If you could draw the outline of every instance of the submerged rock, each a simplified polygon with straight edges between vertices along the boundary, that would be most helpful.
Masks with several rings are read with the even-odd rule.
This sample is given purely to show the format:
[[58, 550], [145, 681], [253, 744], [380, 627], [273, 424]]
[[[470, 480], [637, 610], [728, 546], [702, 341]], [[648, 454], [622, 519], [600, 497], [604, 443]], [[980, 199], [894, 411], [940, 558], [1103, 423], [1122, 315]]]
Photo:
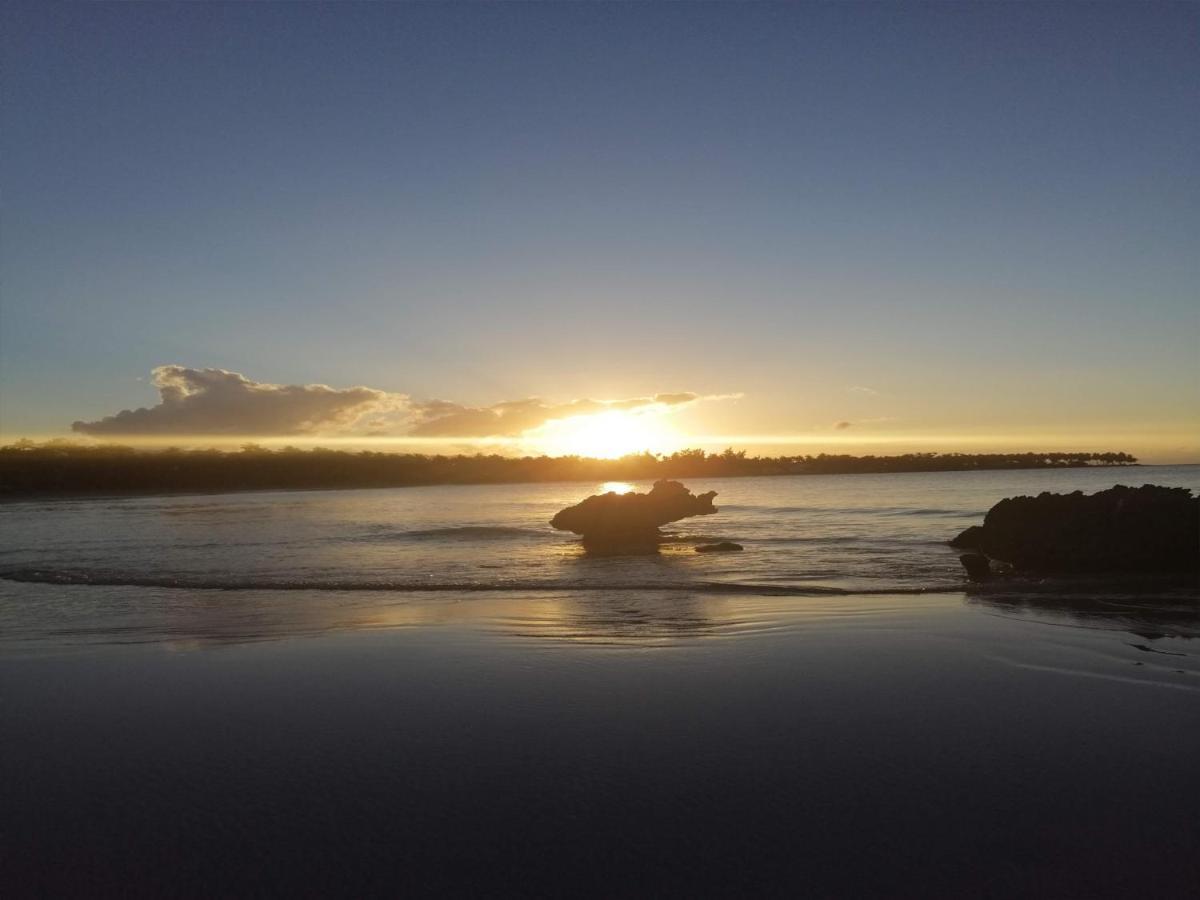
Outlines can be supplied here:
[[692, 516], [714, 514], [717, 510], [713, 505], [714, 491], [694, 496], [682, 483], [659, 479], [648, 493], [609, 493], [591, 496], [576, 505], [563, 509], [553, 517], [550, 523], [554, 528], [582, 535], [584, 545], [590, 550], [621, 552], [655, 552], [662, 537], [659, 531], [660, 526]]
[[982, 555], [991, 559], [1009, 564], [1014, 571], [1030, 573], [1171, 573], [1200, 571], [1200, 500], [1187, 489], [1146, 485], [1140, 488], [1117, 486], [1088, 496], [1079, 491], [1064, 495], [1045, 492], [1035, 497], [1022, 496], [999, 501], [986, 515], [982, 526], [972, 526], [950, 542], [954, 546], [975, 551], [959, 557], [972, 578], [978, 570], [977, 556]]
[[723, 541], [717, 543], [695, 546], [695, 551], [700, 553], [719, 552], [732, 552], [745, 550], [742, 545], [728, 541]]

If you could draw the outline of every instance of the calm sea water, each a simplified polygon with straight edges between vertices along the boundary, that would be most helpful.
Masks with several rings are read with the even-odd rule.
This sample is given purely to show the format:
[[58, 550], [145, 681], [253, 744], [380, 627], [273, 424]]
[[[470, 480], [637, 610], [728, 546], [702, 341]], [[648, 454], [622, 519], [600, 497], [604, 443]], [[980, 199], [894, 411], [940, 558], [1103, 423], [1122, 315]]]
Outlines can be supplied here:
[[[384, 490], [237, 494], [15, 503], [0, 508], [0, 621], [5, 641], [117, 641], [257, 637], [279, 632], [372, 624], [403, 624], [415, 597], [427, 606], [476, 600], [476, 611], [499, 592], [558, 599], [574, 597], [598, 611], [649, 596], [671, 596], [677, 603], [639, 630], [653, 637], [711, 627], [738, 628], [746, 621], [712, 623], [704, 598], [728, 595], [774, 598], [764, 609], [804, 603], [806, 598], [962, 590], [967, 586], [955, 551], [945, 543], [1003, 497], [1048, 491], [1099, 490], [1118, 484], [1152, 483], [1200, 489], [1200, 466], [998, 472], [710, 479], [687, 482], [696, 491], [716, 490], [719, 513], [674, 524], [669, 541], [657, 556], [596, 558], [585, 553], [574, 535], [555, 531], [546, 523], [558, 509], [615, 485], [568, 483], [541, 485], [445, 486]], [[739, 541], [744, 553], [696, 554], [695, 545], [718, 540]], [[1035, 583], [1019, 583], [1006, 591], [1037, 591]]]

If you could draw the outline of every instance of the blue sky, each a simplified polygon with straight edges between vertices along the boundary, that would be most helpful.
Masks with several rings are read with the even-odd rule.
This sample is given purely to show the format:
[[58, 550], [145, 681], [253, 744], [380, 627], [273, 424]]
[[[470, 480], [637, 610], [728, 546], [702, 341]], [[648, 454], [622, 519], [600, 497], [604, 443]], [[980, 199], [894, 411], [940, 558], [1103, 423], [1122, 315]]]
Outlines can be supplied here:
[[829, 441], [874, 440], [946, 450], [959, 438], [1035, 447], [1090, 442], [1164, 459], [1200, 459], [1198, 122], [1200, 6], [979, 4], [640, 5], [99, 4], [5, 6], [0, 339], [0, 433], [69, 434], [70, 424], [157, 402], [150, 371], [159, 365], [226, 369], [267, 384], [353, 386], [477, 408], [538, 396], [549, 405], [680, 392], [743, 397], [697, 402], [672, 415], [692, 434]]

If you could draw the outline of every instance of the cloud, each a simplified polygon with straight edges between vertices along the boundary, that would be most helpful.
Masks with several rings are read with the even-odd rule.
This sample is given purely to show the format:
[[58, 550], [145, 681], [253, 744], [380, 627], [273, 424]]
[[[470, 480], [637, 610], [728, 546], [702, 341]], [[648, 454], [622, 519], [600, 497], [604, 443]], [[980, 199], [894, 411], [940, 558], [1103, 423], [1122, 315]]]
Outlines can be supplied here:
[[877, 417], [865, 418], [854, 421], [848, 421], [844, 420], [836, 422], [832, 427], [836, 430], [845, 430], [849, 428], [854, 427], [884, 423], [888, 423], [896, 421], [895, 417], [889, 416], [879, 416]]
[[95, 421], [76, 421], [71, 425], [74, 432], [98, 436], [178, 435], [281, 436], [325, 434], [350, 431], [369, 436], [478, 439], [515, 437], [556, 420], [602, 412], [663, 413], [705, 400], [738, 398], [740, 394], [702, 396], [691, 392], [676, 392], [613, 400], [580, 399], [558, 404], [535, 398], [511, 400], [484, 407], [473, 407], [443, 400], [413, 401], [406, 395], [360, 386], [340, 390], [323, 385], [282, 385], [252, 381], [242, 374], [215, 368], [199, 369], [169, 364], [154, 369], [151, 376], [161, 401], [153, 407], [124, 410]]
[[604, 401], [581, 399], [562, 404], [550, 404], [538, 398], [508, 401], [487, 407], [468, 407], [440, 400], [435, 400], [411, 404], [419, 421], [409, 433], [414, 436], [445, 437], [488, 437], [515, 436], [554, 420], [611, 410], [632, 411], [664, 410], [676, 408], [706, 399], [717, 399], [688, 392], [656, 394], [652, 396]]
[[875, 396], [881, 395], [881, 392], [870, 387], [858, 385], [852, 385], [847, 388], [848, 391], [858, 393]]
[[366, 387], [336, 389], [323, 385], [283, 385], [255, 382], [238, 373], [215, 368], [197, 369], [170, 364], [153, 369], [153, 382], [160, 394], [160, 403], [154, 407], [125, 410], [93, 422], [75, 421], [71, 430], [92, 435], [294, 435], [346, 430], [365, 415], [395, 410], [404, 404], [406, 397]]

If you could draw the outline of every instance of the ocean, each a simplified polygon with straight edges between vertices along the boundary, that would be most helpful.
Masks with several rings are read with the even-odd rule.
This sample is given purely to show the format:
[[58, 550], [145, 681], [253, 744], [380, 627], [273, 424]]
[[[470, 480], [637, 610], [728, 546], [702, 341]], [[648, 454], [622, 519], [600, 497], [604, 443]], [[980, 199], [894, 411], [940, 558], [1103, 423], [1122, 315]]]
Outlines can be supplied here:
[[[1018, 579], [971, 586], [947, 541], [1006, 496], [1151, 483], [1200, 489], [1200, 467], [1133, 468], [687, 480], [693, 491], [717, 490], [718, 514], [676, 522], [658, 556], [595, 558], [547, 522], [557, 510], [613, 485], [571, 483], [30, 501], [0, 505], [0, 890], [5, 896], [520, 895], [533, 896], [1191, 896], [1200, 880], [1200, 593], [1193, 582]], [[745, 545], [742, 553], [697, 554], [696, 545], [723, 539]]]
[[[688, 482], [694, 492], [717, 490], [718, 514], [675, 522], [658, 556], [594, 557], [583, 551], [577, 536], [548, 527], [553, 513], [595, 492], [649, 488], [649, 483], [574, 483], [423, 487], [383, 490], [283, 492], [13, 503], [0, 507], [0, 621], [6, 648], [37, 644], [188, 640], [254, 640], [304, 631], [388, 624], [385, 614], [416, 605], [468, 604], [484, 593], [622, 606], [667, 597], [673, 611], [628, 628], [612, 621], [614, 640], [686, 637], [690, 630], [735, 633], [748, 622], [703, 621], [711, 597], [780, 597], [801, 609], [810, 598], [965, 591], [968, 586], [956, 552], [945, 543], [1004, 497], [1045, 491], [1100, 490], [1116, 484], [1152, 483], [1200, 489], [1200, 467], [1170, 467], [707, 479]], [[725, 539], [744, 545], [741, 553], [699, 554], [695, 546]], [[991, 588], [992, 593], [1045, 592], [1045, 583], [1017, 581]], [[689, 599], [697, 603], [695, 614], [683, 612]], [[774, 616], [779, 600], [763, 604]]]

